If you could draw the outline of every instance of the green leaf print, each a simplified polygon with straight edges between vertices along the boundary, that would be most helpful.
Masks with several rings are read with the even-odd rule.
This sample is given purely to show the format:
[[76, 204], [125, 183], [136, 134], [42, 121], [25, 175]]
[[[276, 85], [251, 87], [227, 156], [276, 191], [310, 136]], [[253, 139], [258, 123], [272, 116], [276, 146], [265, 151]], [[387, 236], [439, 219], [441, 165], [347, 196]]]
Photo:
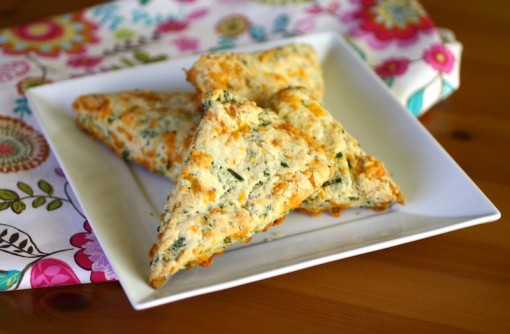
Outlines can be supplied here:
[[19, 197], [19, 195], [14, 191], [7, 189], [0, 189], [0, 198], [1, 200], [10, 201], [17, 200]]
[[53, 201], [49, 202], [46, 208], [48, 211], [52, 211], [57, 209], [61, 207], [63, 203], [62, 200], [58, 199], [54, 199]]
[[33, 190], [30, 186], [25, 183], [20, 181], [20, 182], [17, 183], [18, 188], [25, 193], [31, 196], [33, 195]]
[[20, 214], [22, 211], [26, 209], [26, 204], [22, 201], [20, 200], [16, 200], [11, 203], [11, 207], [12, 211], [16, 213], [16, 214]]
[[52, 194], [53, 196], [54, 191], [53, 187], [47, 182], [43, 180], [39, 180], [38, 185], [38, 186], [42, 191], [51, 196]]
[[0, 270], [0, 291], [5, 291], [12, 287], [14, 285], [20, 280], [21, 276], [21, 272], [17, 270], [7, 270], [9, 271]]
[[32, 207], [35, 208], [37, 208], [46, 203], [46, 198], [44, 197], [37, 197], [32, 203]]
[[52, 211], [58, 209], [63, 206], [64, 203], [69, 203], [77, 210], [79, 214], [83, 216], [79, 209], [72, 201], [67, 188], [68, 184], [67, 181], [64, 187], [64, 192], [67, 197], [62, 197], [54, 196], [55, 190], [53, 186], [48, 182], [44, 180], [39, 180], [37, 184], [42, 193], [37, 194], [33, 187], [26, 183], [21, 181], [17, 182], [17, 188], [22, 192], [18, 193], [17, 191], [9, 189], [0, 189], [0, 211], [5, 210], [10, 208], [15, 214], [21, 214], [30, 204], [33, 209], [39, 208], [45, 205], [47, 211]]

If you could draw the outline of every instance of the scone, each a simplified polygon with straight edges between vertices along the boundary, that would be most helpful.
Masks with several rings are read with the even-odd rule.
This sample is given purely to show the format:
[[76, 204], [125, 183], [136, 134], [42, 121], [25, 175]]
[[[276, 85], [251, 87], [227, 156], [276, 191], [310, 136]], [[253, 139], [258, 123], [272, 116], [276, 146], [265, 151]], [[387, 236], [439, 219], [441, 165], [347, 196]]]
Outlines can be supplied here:
[[313, 193], [332, 177], [333, 172], [332, 163], [324, 150], [302, 131], [286, 123], [273, 111], [257, 107], [255, 103], [222, 90], [215, 90], [203, 100], [204, 114], [171, 193], [164, 207], [157, 241], [150, 251], [151, 261], [149, 279], [150, 284], [156, 288], [164, 284], [168, 277], [180, 270], [198, 265], [209, 265], [214, 255], [222, 253], [225, 247], [231, 244], [250, 240], [252, 235], [282, 221], [288, 212], [300, 206], [301, 202]]
[[272, 97], [270, 105], [285, 121], [304, 132], [323, 145], [324, 149], [332, 156], [335, 162], [335, 173], [331, 180], [326, 181], [318, 191], [304, 200], [300, 207], [301, 210], [312, 214], [319, 214], [326, 210], [337, 217], [344, 209], [365, 207], [376, 210], [383, 210], [395, 203], [403, 204], [405, 200], [402, 191], [392, 178], [382, 162], [365, 152], [358, 143], [330, 113], [303, 88], [289, 88], [281, 91]]
[[92, 136], [103, 142], [115, 152], [118, 156], [141, 165], [150, 171], [173, 179], [198, 125], [200, 118], [195, 110], [201, 106], [193, 93], [166, 93], [150, 91], [125, 91], [115, 93], [83, 95], [74, 100], [73, 109], [77, 116], [77, 124]]
[[280, 90], [289, 86], [301, 86], [306, 87], [312, 96], [322, 102], [324, 91], [324, 84], [322, 72], [317, 53], [311, 45], [304, 43], [290, 43], [275, 48], [251, 53], [222, 52], [205, 54], [200, 57], [186, 73], [187, 79], [196, 89], [199, 99], [213, 89], [223, 89], [256, 102], [260, 106], [267, 106], [269, 97]]

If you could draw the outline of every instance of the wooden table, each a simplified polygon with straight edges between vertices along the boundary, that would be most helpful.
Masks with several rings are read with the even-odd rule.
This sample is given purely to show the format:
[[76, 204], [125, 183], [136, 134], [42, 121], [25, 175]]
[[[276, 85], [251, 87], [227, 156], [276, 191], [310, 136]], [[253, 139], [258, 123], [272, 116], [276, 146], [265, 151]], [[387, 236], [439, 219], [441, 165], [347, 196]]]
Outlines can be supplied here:
[[[142, 311], [133, 311], [119, 284], [95, 284], [0, 293], [0, 332], [86, 333], [189, 333], [221, 332], [348, 333], [362, 332], [373, 333], [455, 333], [459, 332], [510, 333], [510, 172], [510, 39], [510, 1], [468, 1], [421, 0], [437, 25], [451, 28], [464, 45], [461, 76], [462, 88], [445, 101], [436, 106], [423, 117], [422, 122], [502, 212], [502, 219], [495, 223], [481, 225], [396, 247], [343, 260], [219, 292], [209, 294]], [[8, 26], [51, 14], [62, 13], [100, 2], [92, 0], [68, 1], [49, 0], [41, 1], [2, 0], [0, 7], [0, 26]]]

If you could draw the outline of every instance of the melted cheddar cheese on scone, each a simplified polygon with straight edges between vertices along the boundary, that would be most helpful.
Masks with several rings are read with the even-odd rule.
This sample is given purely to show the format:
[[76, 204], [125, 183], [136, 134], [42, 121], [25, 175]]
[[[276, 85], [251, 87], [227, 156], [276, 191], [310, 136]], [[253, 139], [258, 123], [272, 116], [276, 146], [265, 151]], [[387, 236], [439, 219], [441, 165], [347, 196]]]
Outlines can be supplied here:
[[291, 43], [281, 46], [266, 50], [250, 53], [221, 52], [205, 54], [200, 57], [187, 72], [187, 80], [196, 88], [199, 98], [213, 89], [223, 89], [256, 102], [260, 106], [267, 106], [269, 97], [280, 90], [289, 86], [302, 86], [307, 88], [314, 98], [321, 101], [324, 93], [324, 85], [322, 71], [316, 51], [311, 45], [303, 43]]
[[115, 93], [81, 95], [73, 102], [73, 109], [77, 116], [77, 124], [92, 136], [103, 142], [115, 152], [118, 156], [141, 165], [150, 171], [173, 179], [183, 159], [192, 137], [199, 123], [199, 116], [195, 110], [201, 106], [193, 93], [167, 93], [148, 91], [127, 91]]
[[254, 234], [282, 221], [288, 212], [300, 206], [303, 201], [333, 176], [332, 162], [324, 150], [302, 131], [285, 122], [273, 111], [260, 108], [253, 102], [233, 95], [223, 90], [214, 90], [203, 100], [204, 114], [171, 193], [165, 203], [157, 240], [150, 252], [151, 259], [149, 281], [152, 286], [158, 288], [173, 274], [180, 270], [198, 265], [209, 265], [214, 255], [222, 253], [225, 247], [234, 243], [249, 241]]
[[327, 210], [333, 215], [338, 216], [344, 209], [365, 207], [377, 210], [383, 210], [395, 203], [404, 204], [404, 196], [399, 187], [392, 178], [382, 162], [365, 152], [358, 143], [344, 128], [319, 102], [312, 98], [304, 88], [288, 88], [277, 93], [271, 100], [271, 107], [288, 123], [306, 133], [323, 146], [326, 152], [330, 154], [334, 160], [335, 173], [331, 180], [326, 181], [318, 191], [304, 200], [300, 208], [303, 211], [313, 214], [319, 214]]

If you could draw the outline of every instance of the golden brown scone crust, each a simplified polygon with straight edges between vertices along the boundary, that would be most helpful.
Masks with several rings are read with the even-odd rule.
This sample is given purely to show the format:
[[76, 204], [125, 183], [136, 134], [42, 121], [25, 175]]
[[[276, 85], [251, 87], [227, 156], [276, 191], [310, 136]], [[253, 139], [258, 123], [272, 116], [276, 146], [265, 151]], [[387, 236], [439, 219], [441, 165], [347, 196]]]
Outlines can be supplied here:
[[214, 89], [223, 89], [256, 102], [260, 106], [266, 106], [271, 95], [288, 86], [301, 86], [306, 87], [312, 96], [322, 102], [324, 91], [324, 85], [322, 71], [315, 48], [306, 43], [290, 43], [278, 47], [258, 52], [248, 53], [219, 52], [202, 55], [187, 72], [187, 80], [196, 88], [199, 98]]
[[337, 217], [344, 209], [365, 207], [375, 210], [384, 210], [396, 203], [404, 204], [405, 200], [402, 192], [385, 167], [383, 162], [368, 154], [362, 149], [358, 143], [331, 114], [302, 87], [295, 87], [282, 90], [272, 98], [270, 105], [283, 119], [312, 137], [325, 148], [335, 161], [335, 173], [331, 180], [326, 181], [317, 192], [303, 201], [300, 210], [316, 215], [326, 211]]
[[193, 93], [166, 93], [150, 91], [127, 91], [123, 92], [100, 94], [89, 94], [80, 96], [73, 102], [73, 109], [77, 116], [77, 124], [92, 136], [106, 144], [118, 156], [141, 165], [150, 171], [173, 178], [183, 160], [183, 156], [190, 142], [199, 121], [199, 117], [195, 110], [200, 106]]
[[266, 229], [270, 226], [281, 221], [289, 211], [298, 207], [304, 199], [310, 195], [332, 176], [333, 170], [329, 157], [319, 145], [302, 131], [284, 122], [273, 111], [259, 108], [255, 103], [221, 90], [215, 90], [203, 101], [205, 112], [173, 189], [165, 205], [157, 241], [150, 251], [151, 261], [149, 283], [158, 289], [169, 276], [184, 268], [190, 268], [198, 264], [209, 265], [213, 256], [220, 253], [230, 244], [250, 240], [253, 234]]

